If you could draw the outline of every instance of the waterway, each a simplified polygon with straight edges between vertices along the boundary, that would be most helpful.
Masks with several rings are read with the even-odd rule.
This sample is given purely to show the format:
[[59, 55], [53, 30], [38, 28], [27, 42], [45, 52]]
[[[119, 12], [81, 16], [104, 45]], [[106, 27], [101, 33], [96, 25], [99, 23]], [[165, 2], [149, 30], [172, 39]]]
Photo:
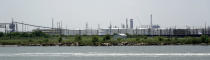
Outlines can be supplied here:
[[48, 47], [44, 46], [24, 46], [18, 47], [16, 46], [0, 47], [0, 60], [209, 60], [210, 58], [210, 46], [192, 45], [178, 45], [172, 46], [174, 45], [170, 46], [54, 46]]

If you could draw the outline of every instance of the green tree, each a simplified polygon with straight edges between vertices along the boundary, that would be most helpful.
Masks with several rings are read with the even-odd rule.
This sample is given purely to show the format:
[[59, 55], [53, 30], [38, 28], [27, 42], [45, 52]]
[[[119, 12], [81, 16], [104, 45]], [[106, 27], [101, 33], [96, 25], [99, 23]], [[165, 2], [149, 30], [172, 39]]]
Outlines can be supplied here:
[[104, 41], [106, 41], [111, 39], [111, 36], [108, 34], [104, 36], [106, 37], [103, 38]]
[[31, 35], [29, 34], [24, 32], [19, 36], [22, 37], [29, 37]]
[[137, 41], [139, 42], [140, 40], [141, 39], [137, 37], [136, 40]]
[[10, 32], [8, 35], [11, 37], [20, 37], [21, 33], [17, 32]]
[[203, 35], [199, 38], [201, 38], [202, 43], [208, 43], [208, 36], [207, 35]]
[[193, 41], [192, 37], [185, 37], [185, 44], [192, 44], [193, 42]]
[[44, 37], [46, 34], [39, 30], [36, 30], [32, 32], [32, 36], [39, 37]]
[[93, 36], [95, 37], [92, 37], [92, 42], [99, 42], [99, 38], [97, 36]]
[[4, 33], [2, 32], [0, 32], [0, 37], [3, 37], [4, 35]]
[[145, 36], [140, 36], [144, 39], [147, 39], [149, 37]]
[[33, 40], [29, 39], [28, 42], [33, 42]]
[[[49, 39], [44, 39], [44, 43], [48, 43], [49, 41]], [[62, 40], [62, 39], [61, 38], [61, 40]], [[59, 42], [60, 44], [60, 41]]]
[[61, 43], [63, 39], [61, 38], [63, 37], [59, 37], [58, 40], [59, 43]]
[[76, 42], [80, 42], [82, 39], [81, 35], [76, 35], [75, 40]]
[[99, 38], [97, 36], [93, 36], [95, 37], [92, 37], [92, 41], [94, 45], [97, 45], [98, 41], [99, 43]]

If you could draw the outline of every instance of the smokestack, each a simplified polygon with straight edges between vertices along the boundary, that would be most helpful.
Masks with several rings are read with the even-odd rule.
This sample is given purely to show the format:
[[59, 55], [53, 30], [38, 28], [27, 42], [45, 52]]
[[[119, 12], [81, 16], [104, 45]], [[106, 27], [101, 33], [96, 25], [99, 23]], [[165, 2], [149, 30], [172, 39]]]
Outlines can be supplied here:
[[126, 30], [128, 27], [128, 19], [126, 17]]
[[133, 29], [133, 19], [130, 19], [130, 29]]
[[151, 27], [150, 32], [151, 36], [153, 36], [153, 27], [152, 18], [152, 14], [150, 15], [151, 21], [150, 25], [151, 23], [151, 26], [150, 29]]
[[153, 25], [152, 20], [152, 13], [150, 16], [151, 21], [150, 23], [151, 29]]

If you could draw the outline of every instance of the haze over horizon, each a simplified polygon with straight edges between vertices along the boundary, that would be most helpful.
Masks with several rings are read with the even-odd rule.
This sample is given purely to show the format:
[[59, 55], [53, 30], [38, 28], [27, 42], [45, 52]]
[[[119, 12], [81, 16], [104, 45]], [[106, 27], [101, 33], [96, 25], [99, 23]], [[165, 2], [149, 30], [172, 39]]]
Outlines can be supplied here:
[[11, 18], [14, 18], [15, 21], [19, 21], [20, 22], [24, 21], [26, 23], [43, 26], [46, 26], [51, 27], [51, 21], [53, 17], [56, 26], [56, 22], [61, 21], [63, 22], [63, 26], [66, 27], [66, 26], [70, 29], [83, 29], [85, 28], [85, 24], [88, 23], [89, 24], [89, 28], [97, 28], [98, 24], [100, 24], [101, 28], [107, 28], [110, 24], [111, 23], [114, 27], [115, 25], [121, 27], [121, 24], [125, 24], [125, 22], [126, 18], [131, 19], [129, 18], [134, 19], [134, 26], [147, 25], [151, 24], [150, 23], [150, 14], [154, 15], [153, 16], [153, 23], [159, 25], [164, 28], [167, 27], [175, 26], [175, 25], [180, 28], [184, 28], [187, 26], [185, 25], [200, 27], [200, 26], [204, 26], [205, 22], [206, 22], [209, 27], [210, 24], [207, 22], [210, 22], [210, 0], [0, 0], [0, 21], [1, 23], [6, 22], [11, 22]]

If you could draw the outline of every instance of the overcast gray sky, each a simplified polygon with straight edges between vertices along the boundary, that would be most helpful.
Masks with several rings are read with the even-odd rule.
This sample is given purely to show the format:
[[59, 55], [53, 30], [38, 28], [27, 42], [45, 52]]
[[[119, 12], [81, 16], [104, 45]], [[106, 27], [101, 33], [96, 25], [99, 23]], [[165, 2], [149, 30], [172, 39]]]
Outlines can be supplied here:
[[51, 19], [54, 18], [55, 22], [60, 21], [62, 20], [64, 26], [68, 25], [68, 28], [74, 28], [72, 29], [81, 28], [79, 29], [85, 28], [85, 23], [88, 22], [89, 26], [89, 27], [96, 28], [99, 23], [103, 29], [104, 28], [108, 27], [111, 21], [112, 25], [120, 26], [125, 23], [125, 18], [130, 18], [134, 19], [134, 26], [144, 25], [148, 25], [150, 21], [150, 14], [153, 14], [153, 22], [154, 24], [158, 24], [163, 27], [165, 27], [177, 25], [177, 27], [182, 27], [187, 25], [196, 26], [202, 26], [206, 21], [209, 26], [210, 18], [210, 0], [0, 0], [0, 22], [10, 22], [12, 17], [17, 21], [21, 22], [22, 21], [32, 24], [44, 26], [51, 26]]

